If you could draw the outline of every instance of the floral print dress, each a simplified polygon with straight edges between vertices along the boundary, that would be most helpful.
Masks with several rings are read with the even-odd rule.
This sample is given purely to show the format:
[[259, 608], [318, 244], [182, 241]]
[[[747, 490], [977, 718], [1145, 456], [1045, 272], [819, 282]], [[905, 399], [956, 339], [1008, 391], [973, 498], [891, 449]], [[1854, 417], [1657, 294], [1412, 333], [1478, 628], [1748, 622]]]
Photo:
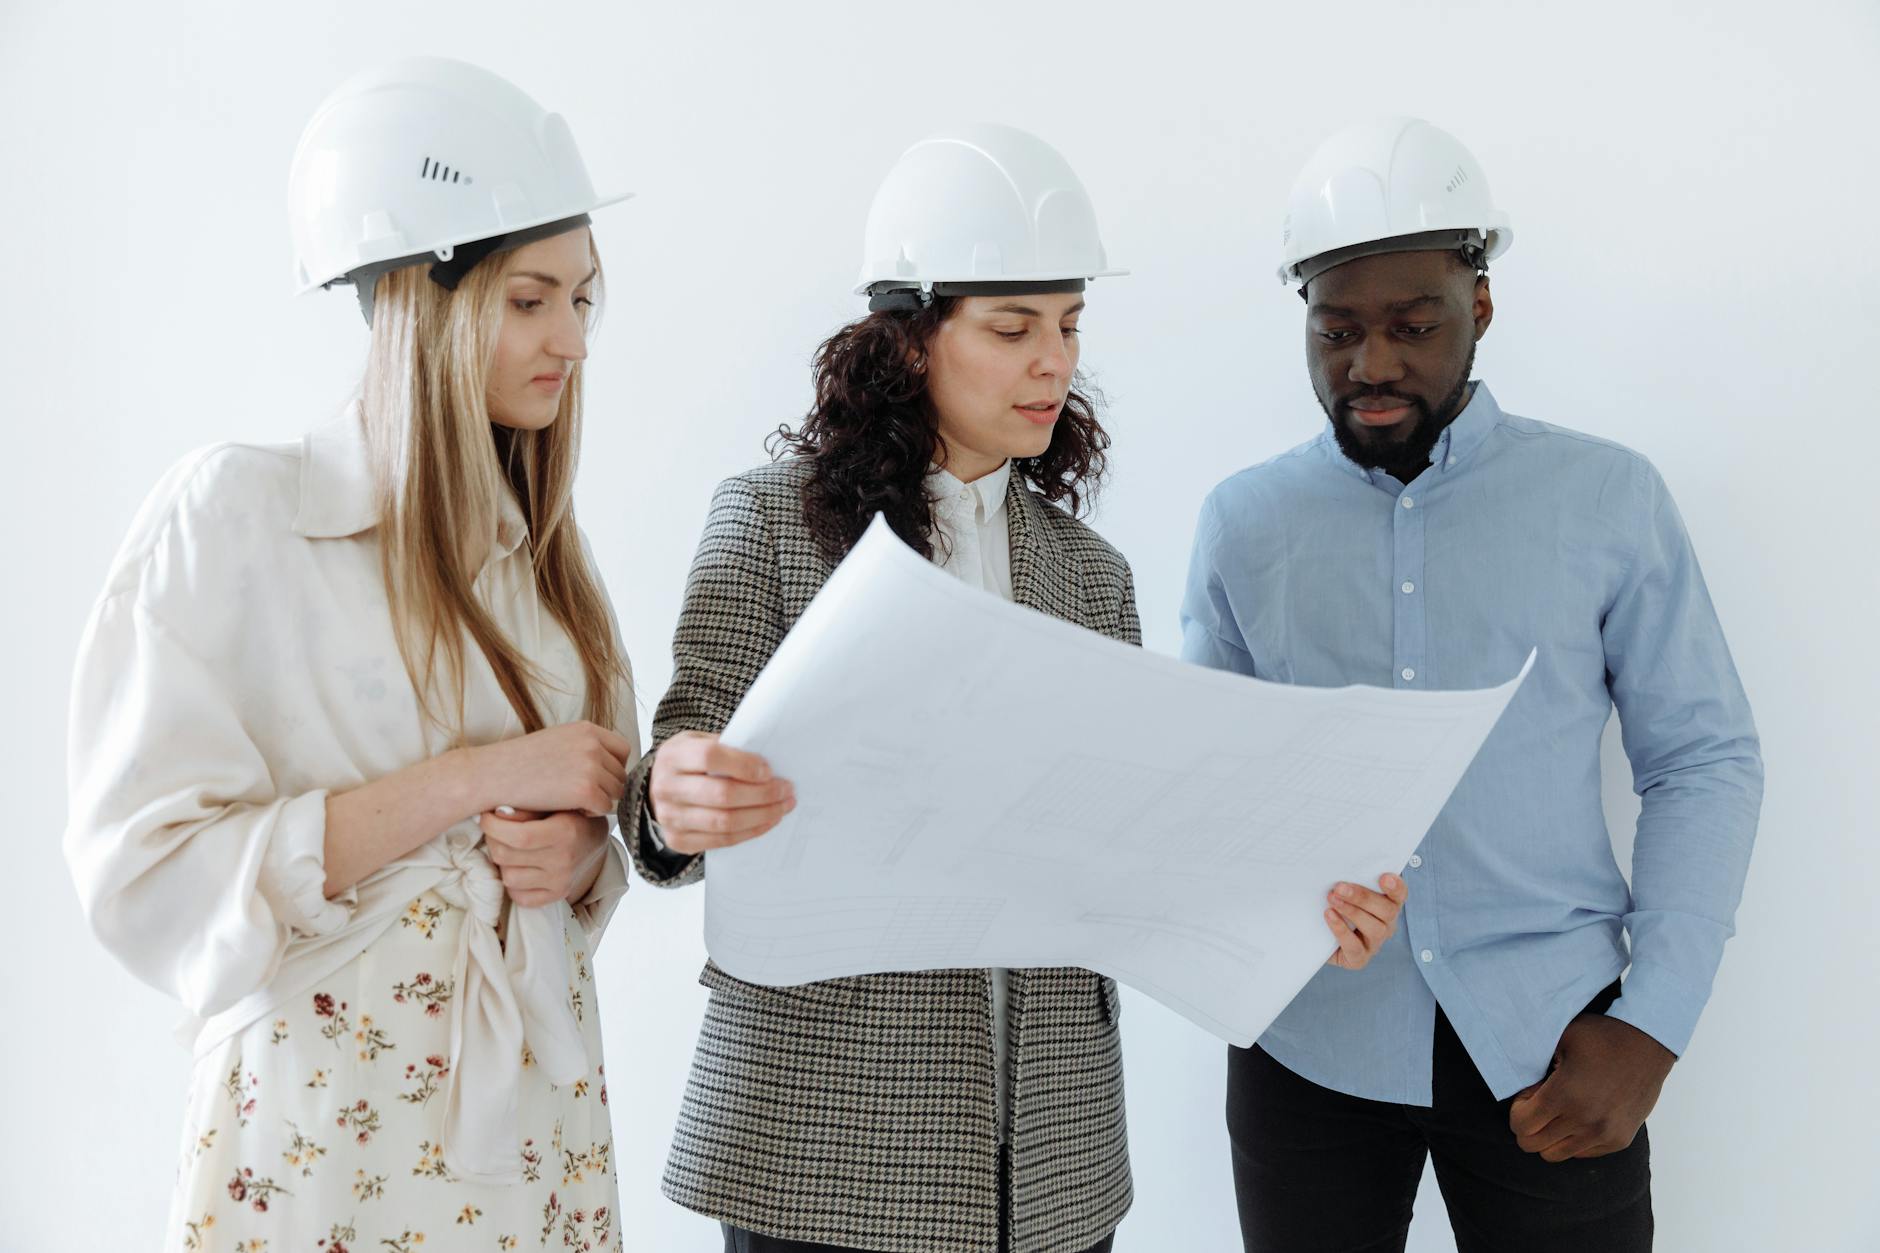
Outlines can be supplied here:
[[194, 1071], [165, 1251], [188, 1253], [500, 1253], [515, 1250], [612, 1250], [618, 1247], [618, 1200], [591, 966], [582, 929], [571, 914], [565, 931], [571, 977], [568, 997], [595, 1065], [588, 1075], [564, 1087], [549, 1083], [524, 1050], [519, 1133], [524, 1173], [521, 1185], [480, 1186], [452, 1178], [442, 1157], [442, 1086], [449, 1074], [448, 1008], [456, 991], [449, 974], [464, 912], [429, 892], [411, 901], [396, 924], [336, 976], [200, 1057]]
[[[173, 1205], [159, 1245], [172, 1253], [385, 1253], [618, 1248], [617, 1196], [592, 972], [593, 952], [629, 881], [618, 840], [585, 898], [572, 904], [512, 909], [470, 815], [329, 899], [324, 866], [327, 797], [437, 755], [445, 745], [423, 717], [406, 673], [385, 591], [371, 452], [356, 407], [291, 445], [224, 444], [189, 455], [168, 473], [141, 507], [88, 621], [74, 675], [65, 851], [91, 930], [129, 972], [172, 997], [198, 1022]], [[572, 641], [541, 600], [521, 508], [507, 497], [475, 587], [491, 622], [530, 659], [545, 726], [587, 717], [586, 675]], [[480, 652], [471, 648], [462, 680], [460, 744], [481, 746], [523, 734], [520, 718]], [[620, 674], [613, 698], [617, 732], [638, 745], [631, 673]]]

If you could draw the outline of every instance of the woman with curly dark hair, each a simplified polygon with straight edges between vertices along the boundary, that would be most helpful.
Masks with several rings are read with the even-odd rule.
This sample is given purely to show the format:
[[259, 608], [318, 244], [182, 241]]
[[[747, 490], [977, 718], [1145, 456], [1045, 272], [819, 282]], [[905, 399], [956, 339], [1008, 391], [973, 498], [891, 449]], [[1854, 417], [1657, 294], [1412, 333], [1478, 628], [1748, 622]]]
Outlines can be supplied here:
[[[926, 140], [905, 153], [874, 198], [862, 284], [871, 311], [825, 340], [813, 357], [815, 400], [803, 423], [772, 438], [776, 462], [721, 483], [712, 503], [675, 634], [675, 678], [654, 719], [655, 749], [631, 778], [620, 816], [639, 870], [652, 883], [674, 887], [703, 877], [705, 851], [767, 832], [795, 803], [761, 760], [725, 747], [715, 738], [796, 618], [877, 512], [906, 543], [973, 586], [1122, 640], [1140, 642], [1130, 571], [1123, 557], [1077, 519], [1101, 477], [1108, 442], [1090, 392], [1074, 386], [1086, 279], [1109, 273], [1086, 194], [1063, 158], [1034, 136], [1006, 128], [977, 127]], [[745, 984], [708, 963], [701, 981], [713, 990], [663, 1185], [669, 1198], [723, 1222], [727, 1250], [1106, 1250], [1131, 1197], [1113, 983], [1087, 970], [945, 970], [866, 976], [780, 989]]]
[[[893, 291], [872, 297], [870, 315], [842, 328], [822, 344], [813, 358], [816, 400], [800, 430], [781, 427], [771, 441], [774, 451], [794, 453], [805, 462], [801, 498], [805, 520], [825, 554], [840, 559], [879, 511], [901, 539], [923, 555], [950, 565], [934, 548], [936, 507], [990, 474], [1002, 490], [1010, 477], [1048, 501], [1079, 515], [1100, 483], [1110, 439], [1097, 420], [1095, 397], [1072, 386], [1079, 351], [1077, 323], [1085, 304], [1080, 280], [1057, 291], [928, 297]], [[994, 492], [994, 513], [1004, 504]]]
[[[1076, 385], [1086, 280], [1110, 274], [1086, 192], [1060, 155], [1030, 134], [981, 126], [915, 144], [883, 183], [871, 211], [862, 284], [871, 312], [824, 341], [814, 356], [815, 401], [802, 425], [773, 438], [776, 461], [719, 485], [691, 573], [674, 643], [675, 677], [653, 720], [655, 748], [629, 776], [620, 824], [640, 873], [655, 885], [679, 886], [702, 878], [705, 852], [767, 833], [796, 803], [762, 759], [723, 746], [716, 736], [829, 573], [879, 512], [904, 542], [972, 586], [1123, 641], [1140, 643], [1130, 569], [1122, 556], [1078, 518], [1101, 478], [1108, 442], [1091, 392]], [[911, 1253], [1106, 1251], [1131, 1200], [1115, 983], [1086, 969], [954, 969], [859, 976], [779, 989], [745, 983], [708, 963], [701, 980], [712, 992], [663, 1184], [669, 1198], [723, 1223], [726, 1250], [744, 1253], [869, 1250]]]

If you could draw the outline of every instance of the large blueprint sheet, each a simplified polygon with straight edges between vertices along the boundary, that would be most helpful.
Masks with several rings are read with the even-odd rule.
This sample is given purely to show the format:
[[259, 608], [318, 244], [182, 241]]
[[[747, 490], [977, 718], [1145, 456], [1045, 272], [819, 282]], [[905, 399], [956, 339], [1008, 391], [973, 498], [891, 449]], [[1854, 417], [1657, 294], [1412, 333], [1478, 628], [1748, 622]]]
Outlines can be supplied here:
[[906, 548], [878, 517], [789, 634], [724, 731], [725, 743], [762, 754], [797, 787], [798, 808], [767, 836], [707, 855], [706, 945], [717, 964], [739, 979], [774, 986], [866, 973], [954, 967], [1084, 966], [1140, 989], [1231, 1044], [1249, 1045], [1326, 960], [1334, 945], [1321, 917], [1326, 890], [1340, 878], [1370, 885], [1380, 873], [1401, 870], [1528, 671], [1491, 690], [1451, 692], [1300, 688], [1213, 671], [1130, 647], [968, 587]]

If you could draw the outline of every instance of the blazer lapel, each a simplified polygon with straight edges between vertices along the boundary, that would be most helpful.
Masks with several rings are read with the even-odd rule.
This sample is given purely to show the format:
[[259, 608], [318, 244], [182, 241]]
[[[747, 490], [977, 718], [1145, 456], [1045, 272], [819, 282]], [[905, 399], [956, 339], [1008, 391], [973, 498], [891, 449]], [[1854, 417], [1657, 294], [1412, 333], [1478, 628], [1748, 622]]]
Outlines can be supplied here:
[[1014, 602], [1078, 625], [1088, 626], [1078, 566], [1042, 512], [1053, 507], [1033, 493], [1015, 469], [1008, 484], [1007, 507]]

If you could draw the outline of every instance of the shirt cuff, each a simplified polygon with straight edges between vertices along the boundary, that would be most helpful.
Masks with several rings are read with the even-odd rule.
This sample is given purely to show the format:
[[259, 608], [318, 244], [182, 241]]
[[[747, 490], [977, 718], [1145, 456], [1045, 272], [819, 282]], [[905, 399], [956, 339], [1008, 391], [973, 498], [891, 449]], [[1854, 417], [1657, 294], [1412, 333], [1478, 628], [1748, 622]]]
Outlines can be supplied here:
[[640, 837], [639, 851], [642, 867], [648, 878], [662, 886], [677, 886], [697, 878], [702, 871], [702, 855], [675, 852], [666, 845], [659, 825], [643, 805], [640, 809], [639, 833]]
[[326, 898], [324, 856], [327, 790], [321, 789], [278, 803], [257, 879], [257, 888], [278, 921], [303, 936], [325, 935], [347, 924], [357, 903], [356, 886], [350, 886], [335, 899]]
[[1634, 961], [1625, 977], [1620, 998], [1605, 1012], [1607, 1016], [1623, 1021], [1650, 1036], [1674, 1054], [1682, 1056], [1688, 1046], [1707, 998], [1707, 991], [1694, 989], [1669, 968], [1646, 961]]
[[588, 941], [590, 952], [596, 948], [611, 916], [623, 895], [629, 890], [630, 882], [627, 872], [625, 851], [620, 841], [610, 836], [607, 842], [602, 868], [585, 896], [572, 906], [575, 919], [581, 926]]

